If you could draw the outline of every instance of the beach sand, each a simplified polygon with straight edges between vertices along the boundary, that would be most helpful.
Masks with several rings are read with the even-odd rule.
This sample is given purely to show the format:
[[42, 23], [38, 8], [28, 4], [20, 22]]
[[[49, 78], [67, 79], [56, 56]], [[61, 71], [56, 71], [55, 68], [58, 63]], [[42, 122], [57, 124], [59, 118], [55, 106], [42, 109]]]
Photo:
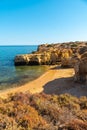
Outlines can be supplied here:
[[73, 78], [74, 74], [74, 70], [70, 68], [71, 69], [63, 69], [56, 67], [54, 68], [52, 68], [49, 70], [44, 74], [35, 80], [28, 83], [24, 85], [19, 87], [13, 88], [6, 90], [1, 91], [0, 93], [0, 97], [5, 98], [7, 98], [8, 94], [12, 93], [23, 92], [28, 92], [28, 91], [33, 94], [36, 93], [45, 92], [43, 93], [50, 94], [58, 94], [69, 93], [75, 96], [87, 96], [87, 87], [86, 87], [83, 85], [75, 83]]

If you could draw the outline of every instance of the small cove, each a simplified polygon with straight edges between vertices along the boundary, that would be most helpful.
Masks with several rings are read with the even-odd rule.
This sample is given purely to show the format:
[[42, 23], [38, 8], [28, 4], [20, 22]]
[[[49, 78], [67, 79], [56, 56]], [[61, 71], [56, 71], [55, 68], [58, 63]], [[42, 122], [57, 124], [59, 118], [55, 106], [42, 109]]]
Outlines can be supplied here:
[[16, 55], [30, 53], [33, 51], [36, 51], [37, 50], [37, 46], [35, 45], [36, 46], [30, 45], [32, 46], [0, 46], [0, 90], [9, 89], [7, 88], [17, 87], [24, 84], [37, 78], [42, 75], [42, 74], [48, 70], [48, 66], [19, 66], [15, 67], [14, 64], [14, 59]]

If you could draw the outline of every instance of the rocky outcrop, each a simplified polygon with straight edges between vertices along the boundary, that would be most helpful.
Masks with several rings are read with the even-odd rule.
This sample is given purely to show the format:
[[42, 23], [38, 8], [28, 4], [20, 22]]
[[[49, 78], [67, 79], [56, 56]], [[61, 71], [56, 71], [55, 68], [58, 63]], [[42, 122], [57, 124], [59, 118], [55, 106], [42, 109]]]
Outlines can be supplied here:
[[15, 63], [15, 65], [27, 65], [29, 61], [29, 57], [30, 57], [32, 56], [27, 54], [25, 55], [20, 55], [16, 56], [14, 61]]
[[15, 57], [15, 65], [43, 65], [50, 64], [50, 55], [47, 53], [42, 53], [44, 54], [40, 53], [42, 54], [29, 54], [23, 55], [19, 55]]
[[82, 53], [80, 60], [76, 63], [74, 67], [75, 73], [75, 81], [83, 83], [85, 83], [87, 79], [86, 76], [87, 78], [87, 53], [86, 51], [83, 55]]
[[78, 58], [81, 56], [83, 57], [82, 55], [85, 51], [86, 53], [87, 47], [87, 42], [67, 42], [69, 43], [64, 43], [48, 44], [43, 44], [39, 46], [38, 47], [37, 51], [31, 54], [27, 54], [21, 55], [16, 56], [14, 61], [15, 63], [15, 65], [50, 65], [57, 64], [61, 63], [61, 66], [64, 67], [73, 67]]
[[48, 65], [52, 64], [50, 65], [56, 64], [62, 60], [69, 57], [71, 54], [70, 50], [66, 50], [66, 52], [64, 48], [64, 51], [60, 50], [62, 51], [58, 50], [60, 51], [56, 50], [52, 51], [46, 51], [48, 52], [44, 51], [42, 54], [42, 52], [34, 54], [31, 54], [19, 55], [15, 57], [15, 65]]

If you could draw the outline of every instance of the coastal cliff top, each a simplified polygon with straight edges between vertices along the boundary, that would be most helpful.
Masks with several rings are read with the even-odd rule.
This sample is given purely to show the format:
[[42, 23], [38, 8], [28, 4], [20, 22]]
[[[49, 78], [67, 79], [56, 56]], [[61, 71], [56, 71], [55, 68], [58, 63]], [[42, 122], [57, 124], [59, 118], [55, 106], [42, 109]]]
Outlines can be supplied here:
[[87, 41], [77, 41], [73, 42], [67, 42], [59, 43], [55, 43], [47, 44], [49, 43], [39, 45], [37, 51], [47, 50], [48, 47], [48, 49], [53, 48], [78, 48], [76, 47], [80, 48], [79, 47], [87, 46]]

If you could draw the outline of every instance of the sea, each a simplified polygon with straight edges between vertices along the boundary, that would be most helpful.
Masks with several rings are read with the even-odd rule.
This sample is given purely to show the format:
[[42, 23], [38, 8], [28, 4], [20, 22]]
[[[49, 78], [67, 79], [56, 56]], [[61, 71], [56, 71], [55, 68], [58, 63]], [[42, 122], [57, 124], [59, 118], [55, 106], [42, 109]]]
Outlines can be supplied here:
[[35, 79], [42, 75], [42, 74], [48, 70], [48, 67], [46, 66], [15, 66], [14, 63], [14, 59], [16, 55], [29, 53], [29, 54], [33, 52], [34, 51], [36, 51], [38, 46], [36, 45], [31, 45], [29, 46], [0, 46], [0, 90], [3, 90], [8, 89], [13, 87], [17, 87], [22, 85]]

